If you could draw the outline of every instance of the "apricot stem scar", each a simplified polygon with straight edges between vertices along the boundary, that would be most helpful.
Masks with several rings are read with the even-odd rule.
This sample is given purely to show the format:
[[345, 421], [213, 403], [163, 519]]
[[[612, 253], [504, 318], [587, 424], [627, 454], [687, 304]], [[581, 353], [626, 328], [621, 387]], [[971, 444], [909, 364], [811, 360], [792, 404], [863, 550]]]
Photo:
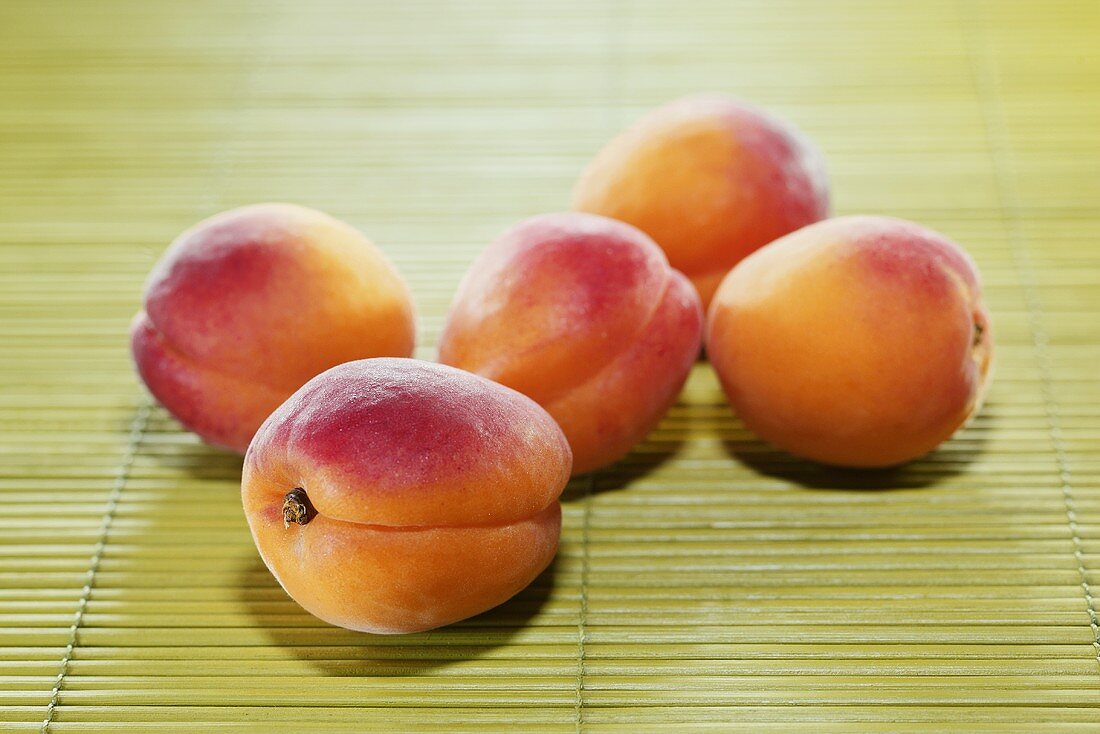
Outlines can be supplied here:
[[981, 344], [984, 332], [984, 326], [975, 320], [974, 325], [974, 332], [972, 344], [972, 347], [976, 347]]
[[289, 528], [292, 522], [303, 526], [309, 523], [316, 513], [310, 502], [304, 488], [295, 488], [286, 494], [282, 508], [284, 523], [284, 528]]

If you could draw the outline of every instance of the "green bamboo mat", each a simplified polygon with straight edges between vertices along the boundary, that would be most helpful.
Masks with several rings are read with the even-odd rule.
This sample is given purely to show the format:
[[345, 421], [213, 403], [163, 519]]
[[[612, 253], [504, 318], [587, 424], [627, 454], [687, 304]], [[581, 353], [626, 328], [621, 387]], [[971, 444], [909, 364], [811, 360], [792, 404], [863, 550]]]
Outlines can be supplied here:
[[[954, 2], [731, 0], [510, 2], [194, 2], [1, 0], [0, 22], [0, 731], [108, 732], [539, 731], [1100, 731], [1100, 665], [1095, 595], [1100, 537], [1100, 45], [1100, 11], [1094, 0]], [[701, 362], [667, 421], [623, 463], [568, 488], [562, 552], [552, 569], [512, 602], [478, 618], [427, 634], [381, 639], [325, 626], [292, 604], [258, 561], [238, 504], [239, 459], [205, 447], [149, 402], [130, 369], [125, 334], [145, 273], [170, 238], [203, 215], [251, 201], [288, 200], [319, 207], [360, 226], [389, 253], [412, 283], [421, 313], [421, 356], [432, 357], [444, 310], [467, 263], [498, 231], [527, 215], [566, 207], [573, 176], [606, 138], [647, 108], [696, 89], [734, 92], [790, 116], [819, 142], [830, 160], [837, 211], [886, 213], [917, 219], [962, 241], [981, 264], [998, 337], [996, 379], [985, 410], [970, 427], [932, 456], [886, 476], [827, 471], [784, 456], [755, 441], [728, 411], [709, 366]]]

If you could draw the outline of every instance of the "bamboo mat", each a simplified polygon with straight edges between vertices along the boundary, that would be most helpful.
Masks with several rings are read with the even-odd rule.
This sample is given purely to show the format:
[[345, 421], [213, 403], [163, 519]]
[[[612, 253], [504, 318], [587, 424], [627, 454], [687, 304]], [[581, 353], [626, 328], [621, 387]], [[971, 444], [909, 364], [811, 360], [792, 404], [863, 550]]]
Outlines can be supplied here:
[[[434, 3], [4, 0], [0, 4], [0, 686], [0, 731], [119, 732], [528, 731], [1100, 731], [1100, 675], [1096, 591], [1100, 529], [1100, 207], [1100, 7], [1093, 0], [954, 2], [711, 0]], [[427, 634], [382, 639], [327, 627], [292, 604], [258, 561], [239, 507], [239, 459], [205, 447], [149, 402], [130, 369], [125, 332], [146, 272], [169, 240], [196, 219], [240, 203], [283, 199], [319, 207], [361, 227], [390, 254], [413, 285], [421, 314], [421, 356], [431, 358], [445, 308], [467, 263], [497, 232], [526, 215], [565, 208], [573, 176], [609, 135], [651, 106], [694, 90], [728, 90], [793, 118], [828, 154], [838, 213], [887, 213], [923, 221], [964, 243], [981, 265], [998, 337], [996, 379], [986, 408], [973, 424], [932, 456], [888, 475], [824, 471], [757, 443], [730, 414], [708, 365], [699, 364], [667, 421], [625, 461], [567, 489], [563, 546], [555, 566], [515, 600], [478, 618]]]

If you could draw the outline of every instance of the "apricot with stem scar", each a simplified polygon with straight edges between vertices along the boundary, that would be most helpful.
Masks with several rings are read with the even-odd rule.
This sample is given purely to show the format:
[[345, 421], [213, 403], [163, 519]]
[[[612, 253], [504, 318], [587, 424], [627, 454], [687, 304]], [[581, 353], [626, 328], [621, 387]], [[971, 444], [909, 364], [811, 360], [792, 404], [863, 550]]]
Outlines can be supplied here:
[[430, 629], [480, 613], [512, 597], [547, 567], [556, 552], [561, 522], [559, 496], [571, 472], [571, 451], [559, 427], [543, 409], [520, 393], [462, 370], [417, 360], [380, 358], [346, 363], [322, 373], [300, 389], [268, 418], [256, 435], [246, 455], [241, 492], [246, 516], [263, 560], [288, 593], [308, 611], [328, 622], [351, 629], [379, 633], [402, 633]]

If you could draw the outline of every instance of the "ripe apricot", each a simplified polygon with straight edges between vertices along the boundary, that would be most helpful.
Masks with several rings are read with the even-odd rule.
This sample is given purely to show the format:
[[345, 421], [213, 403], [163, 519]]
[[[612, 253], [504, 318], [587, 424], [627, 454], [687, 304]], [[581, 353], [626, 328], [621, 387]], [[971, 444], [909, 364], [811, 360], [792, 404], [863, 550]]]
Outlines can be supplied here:
[[746, 258], [725, 277], [708, 311], [707, 353], [737, 414], [760, 437], [796, 455], [831, 464], [859, 467], [895, 466], [926, 453], [951, 436], [979, 407], [987, 384], [994, 344], [976, 267], [961, 247], [935, 232], [911, 222], [873, 215], [823, 220], [780, 239]]
[[460, 620], [500, 604], [529, 584], [553, 560], [562, 524], [558, 498], [570, 475], [571, 453], [562, 432], [547, 413], [522, 394], [456, 368], [416, 360], [379, 358], [344, 363], [310, 380], [265, 420], [246, 453], [242, 485], [244, 509], [261, 557], [290, 596], [316, 617], [344, 628], [375, 633], [400, 633], [426, 630]]
[[144, 306], [131, 325], [131, 346], [137, 369], [153, 395], [188, 428], [208, 442], [243, 453], [262, 421], [308, 379], [336, 364], [369, 356], [410, 356], [414, 342], [414, 310], [407, 285], [379, 249], [354, 228], [319, 211], [288, 204], [261, 204], [231, 210], [202, 221], [179, 236], [154, 268], [146, 284]]
[[584, 213], [559, 213], [533, 217], [508, 230], [477, 258], [459, 286], [440, 343], [440, 361], [477, 373], [525, 393], [545, 408], [561, 426], [573, 450], [575, 475], [620, 459], [658, 423], [676, 397], [700, 348], [703, 315], [697, 296], [684, 276], [670, 267], [662, 251], [644, 233], [622, 222]]
[[623, 220], [645, 231], [664, 249], [672, 266], [683, 272], [692, 281], [706, 308], [721, 279], [737, 262], [768, 242], [828, 215], [828, 189], [823, 160], [815, 147], [794, 126], [736, 99], [713, 95], [685, 97], [653, 111], [605, 146], [584, 171], [574, 189], [572, 208]]

